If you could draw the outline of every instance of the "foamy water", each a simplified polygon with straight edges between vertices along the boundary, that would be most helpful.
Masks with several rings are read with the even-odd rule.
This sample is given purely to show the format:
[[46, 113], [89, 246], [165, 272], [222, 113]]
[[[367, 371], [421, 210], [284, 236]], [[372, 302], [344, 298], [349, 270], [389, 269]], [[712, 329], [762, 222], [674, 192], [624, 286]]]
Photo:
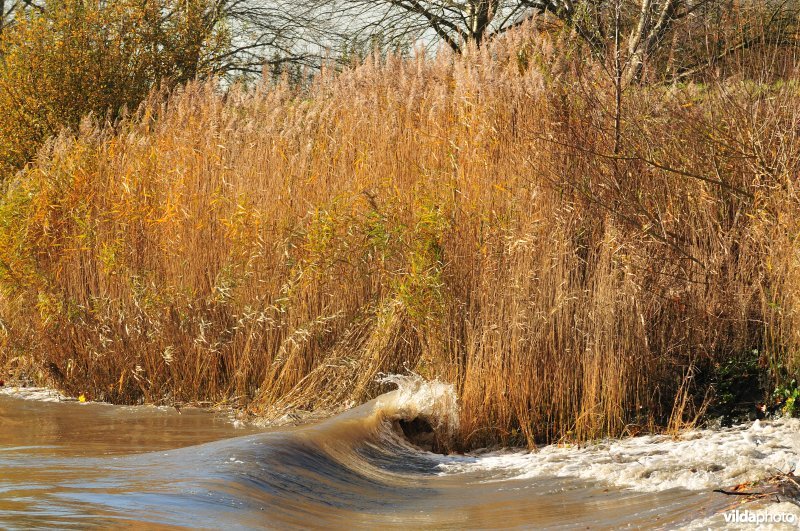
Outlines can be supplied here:
[[57, 402], [73, 400], [53, 389], [40, 387], [25, 387], [13, 385], [0, 386], [0, 396], [8, 396], [21, 399], [29, 400], [33, 400], [45, 402]]
[[440, 473], [448, 474], [479, 470], [495, 474], [489, 481], [513, 478], [522, 479], [544, 475], [576, 477], [607, 482], [612, 485], [644, 491], [661, 491], [674, 488], [697, 490], [712, 489], [761, 480], [781, 472], [794, 471], [800, 463], [800, 420], [791, 418], [772, 421], [757, 421], [749, 425], [717, 430], [697, 430], [686, 433], [674, 439], [666, 436], [647, 436], [618, 440], [609, 440], [584, 447], [550, 445], [536, 452], [498, 452], [476, 456], [456, 457], [440, 466]]

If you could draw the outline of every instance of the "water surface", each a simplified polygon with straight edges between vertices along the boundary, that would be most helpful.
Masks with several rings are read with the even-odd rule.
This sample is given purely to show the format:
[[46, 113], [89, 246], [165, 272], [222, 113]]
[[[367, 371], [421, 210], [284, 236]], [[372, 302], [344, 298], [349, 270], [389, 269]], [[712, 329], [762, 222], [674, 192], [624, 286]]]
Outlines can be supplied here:
[[236, 429], [227, 417], [190, 409], [127, 408], [96, 404], [39, 402], [0, 395], [0, 528], [79, 528], [96, 527], [244, 529], [329, 527], [348, 528], [581, 528], [616, 529], [624, 527], [670, 528], [711, 514], [730, 502], [706, 490], [669, 489], [652, 492], [614, 486], [605, 481], [559, 475], [555, 473], [523, 474], [513, 467], [483, 466], [492, 455], [442, 456], [415, 447], [395, 428], [397, 418], [416, 414], [432, 405], [420, 399], [420, 388], [411, 393], [393, 393], [315, 425], [277, 430]]

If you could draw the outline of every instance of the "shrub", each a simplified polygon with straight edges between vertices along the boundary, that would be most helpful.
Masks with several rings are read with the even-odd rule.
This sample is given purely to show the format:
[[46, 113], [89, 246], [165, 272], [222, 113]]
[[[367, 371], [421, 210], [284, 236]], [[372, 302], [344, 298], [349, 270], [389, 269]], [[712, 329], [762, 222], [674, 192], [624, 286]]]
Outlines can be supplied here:
[[169, 0], [139, 2], [128, 0], [48, 0], [42, 9], [30, 9], [0, 35], [0, 178], [28, 163], [44, 141], [64, 128], [76, 128], [83, 117], [91, 113], [99, 119], [114, 119], [123, 108], [134, 109], [160, 82], [181, 83], [213, 70], [209, 59], [225, 42], [225, 32], [207, 27], [203, 15], [205, 7], [201, 1], [180, 2]]

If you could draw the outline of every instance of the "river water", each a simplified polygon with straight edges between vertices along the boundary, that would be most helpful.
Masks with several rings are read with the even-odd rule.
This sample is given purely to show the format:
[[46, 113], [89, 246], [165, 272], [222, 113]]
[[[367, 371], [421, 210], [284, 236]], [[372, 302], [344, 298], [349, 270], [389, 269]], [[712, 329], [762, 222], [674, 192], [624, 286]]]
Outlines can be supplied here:
[[595, 529], [705, 527], [722, 523], [718, 513], [730, 506], [731, 499], [711, 491], [797, 462], [800, 427], [791, 421], [691, 434], [679, 440], [656, 437], [611, 441], [583, 448], [547, 447], [538, 452], [492, 452], [448, 456], [431, 453], [412, 445], [397, 428], [398, 419], [425, 418], [444, 430], [454, 418], [455, 401], [446, 386], [398, 378], [399, 389], [323, 422], [303, 427], [259, 430], [235, 426], [229, 417], [200, 410], [144, 407], [130, 408], [88, 403], [23, 400], [7, 390], [0, 396], [0, 528], [81, 528], [94, 527], [247, 529], [254, 528], [591, 528]]

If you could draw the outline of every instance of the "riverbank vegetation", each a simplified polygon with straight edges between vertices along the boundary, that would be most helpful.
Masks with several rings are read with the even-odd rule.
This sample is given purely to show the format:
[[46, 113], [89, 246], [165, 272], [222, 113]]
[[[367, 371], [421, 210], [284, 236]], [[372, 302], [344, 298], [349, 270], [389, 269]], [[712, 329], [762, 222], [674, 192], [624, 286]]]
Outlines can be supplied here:
[[222, 402], [275, 418], [292, 409], [335, 411], [381, 393], [379, 374], [412, 372], [455, 384], [461, 407], [458, 448], [619, 435], [688, 426], [737, 382], [736, 366], [748, 366], [761, 376], [766, 394], [796, 378], [800, 359], [800, 214], [797, 185], [800, 156], [800, 86], [793, 47], [734, 53], [718, 72], [676, 83], [623, 81], [568, 31], [537, 31], [527, 24], [462, 53], [376, 54], [351, 67], [323, 69], [304, 85], [266, 79], [254, 87], [198, 81], [151, 93], [139, 108], [111, 122], [90, 117], [46, 143], [34, 160], [6, 180], [0, 211], [0, 365], [18, 376], [24, 373], [72, 394], [119, 403]]

